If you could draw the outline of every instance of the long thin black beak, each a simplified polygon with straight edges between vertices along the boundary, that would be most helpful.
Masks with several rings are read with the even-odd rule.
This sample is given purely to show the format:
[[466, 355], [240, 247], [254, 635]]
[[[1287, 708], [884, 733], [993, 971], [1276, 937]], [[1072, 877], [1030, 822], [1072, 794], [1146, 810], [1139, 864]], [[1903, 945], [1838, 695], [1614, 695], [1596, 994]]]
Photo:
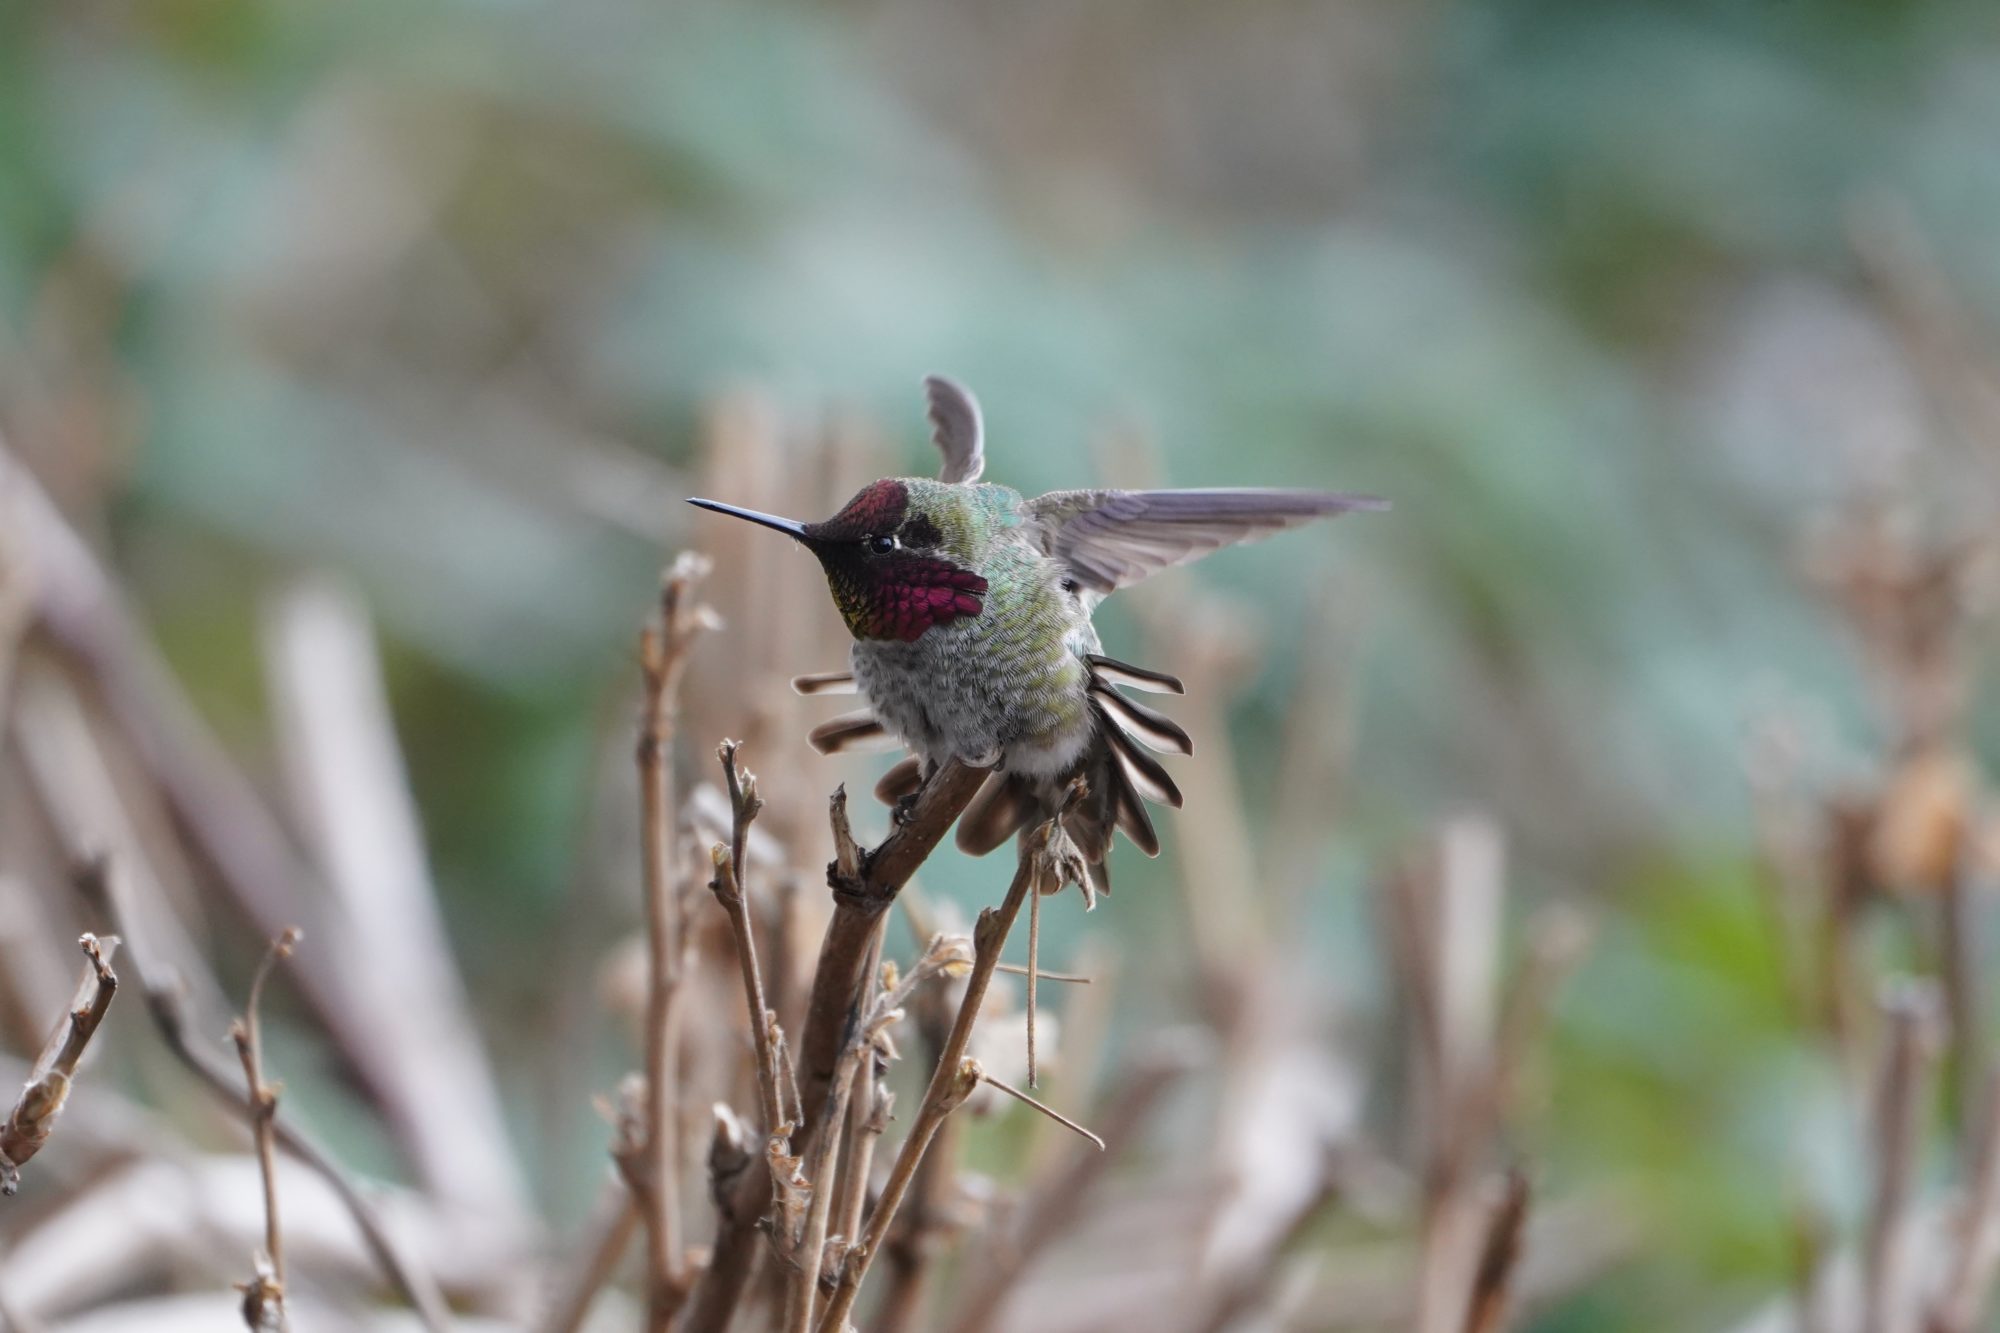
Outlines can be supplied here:
[[688, 503], [707, 510], [740, 518], [787, 534], [800, 541], [808, 540], [804, 523], [748, 509], [700, 498], [689, 498]]

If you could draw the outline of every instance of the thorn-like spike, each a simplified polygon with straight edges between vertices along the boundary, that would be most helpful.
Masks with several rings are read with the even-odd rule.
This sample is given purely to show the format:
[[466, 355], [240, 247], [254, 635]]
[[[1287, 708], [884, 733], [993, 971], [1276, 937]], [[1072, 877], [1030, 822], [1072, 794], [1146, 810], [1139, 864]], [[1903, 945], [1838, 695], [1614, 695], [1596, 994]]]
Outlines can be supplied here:
[[1025, 781], [1016, 776], [995, 773], [989, 777], [959, 820], [956, 835], [956, 845], [968, 855], [985, 856], [1027, 825], [1038, 813], [1037, 805]]

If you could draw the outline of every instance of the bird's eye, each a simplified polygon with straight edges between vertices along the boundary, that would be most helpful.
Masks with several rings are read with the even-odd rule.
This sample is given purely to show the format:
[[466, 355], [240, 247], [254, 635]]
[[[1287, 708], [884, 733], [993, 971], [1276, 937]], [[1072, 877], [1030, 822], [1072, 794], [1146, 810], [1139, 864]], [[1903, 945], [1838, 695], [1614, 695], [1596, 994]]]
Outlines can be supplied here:
[[899, 545], [897, 537], [892, 534], [872, 535], [865, 539], [865, 544], [870, 551], [876, 554], [887, 554], [897, 549]]

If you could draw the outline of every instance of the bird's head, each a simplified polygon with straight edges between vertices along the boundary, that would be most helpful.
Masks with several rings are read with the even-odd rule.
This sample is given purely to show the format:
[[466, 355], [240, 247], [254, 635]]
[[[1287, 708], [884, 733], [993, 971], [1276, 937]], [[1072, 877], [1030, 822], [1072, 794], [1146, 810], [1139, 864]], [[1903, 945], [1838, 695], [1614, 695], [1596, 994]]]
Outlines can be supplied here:
[[691, 499], [691, 504], [784, 532], [815, 553], [824, 569], [833, 598], [856, 639], [915, 641], [931, 628], [980, 615], [989, 583], [978, 571], [985, 527], [972, 487], [920, 478], [891, 478], [865, 486], [836, 514], [822, 522], [804, 523], [705, 499]]

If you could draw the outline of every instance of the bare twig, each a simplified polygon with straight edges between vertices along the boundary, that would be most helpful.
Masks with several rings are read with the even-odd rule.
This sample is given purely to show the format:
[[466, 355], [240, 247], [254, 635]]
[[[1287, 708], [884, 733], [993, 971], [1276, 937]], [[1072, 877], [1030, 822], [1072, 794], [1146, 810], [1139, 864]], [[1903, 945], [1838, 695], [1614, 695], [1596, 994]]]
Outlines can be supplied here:
[[[1458, 1333], [1466, 1324], [1484, 1229], [1483, 1209], [1474, 1194], [1478, 1160], [1488, 1152], [1496, 1113], [1496, 1001], [1500, 922], [1505, 889], [1503, 848], [1498, 830], [1485, 820], [1467, 817], [1448, 823], [1440, 836], [1435, 865], [1427, 872], [1406, 873], [1393, 884], [1390, 898], [1399, 965], [1418, 1034], [1414, 1088], [1423, 1111], [1425, 1183], [1417, 1327], [1423, 1333]], [[1538, 1007], [1533, 980], [1523, 988], [1526, 1016]]]
[[[874, 1141], [885, 1129], [891, 1098], [875, 1084], [875, 1070], [894, 1053], [884, 1034], [904, 1016], [904, 1006], [919, 987], [936, 976], [968, 968], [975, 959], [962, 937], [939, 935], [932, 938], [921, 957], [905, 977], [877, 963], [871, 971], [884, 978], [884, 988], [873, 997], [838, 1066], [833, 1094], [827, 1103], [825, 1131], [814, 1140], [811, 1177], [815, 1191], [804, 1237], [798, 1247], [799, 1268], [795, 1276], [787, 1311], [787, 1327], [797, 1333], [809, 1330], [831, 1235], [839, 1234], [845, 1242], [842, 1259], [857, 1241], [865, 1208]], [[840, 1131], [851, 1101], [856, 1123], [852, 1126], [850, 1158], [840, 1159]], [[830, 1230], [836, 1213], [842, 1220], [842, 1229], [836, 1233]], [[879, 934], [873, 957], [880, 960]]]
[[1517, 1169], [1505, 1175], [1502, 1195], [1491, 1210], [1476, 1269], [1464, 1327], [1466, 1333], [1499, 1333], [1506, 1325], [1513, 1276], [1520, 1260], [1531, 1192], [1526, 1175]]
[[[1018, 1283], [1033, 1261], [1076, 1222], [1088, 1197], [1102, 1181], [1116, 1155], [1077, 1145], [1038, 1176], [1010, 1225], [1008, 1243], [983, 1248], [985, 1262], [957, 1298], [959, 1312], [950, 1333], [982, 1333], [997, 1322]], [[1102, 1114], [1106, 1140], [1127, 1144], [1159, 1105], [1165, 1093], [1197, 1063], [1199, 1047], [1181, 1031], [1153, 1040], [1121, 1077]]]
[[[951, 1117], [939, 1128], [884, 1244], [882, 1294], [875, 1318], [879, 1333], [906, 1333], [926, 1327], [924, 1315], [933, 1263], [949, 1243], [961, 1220], [958, 1199], [959, 1141], [966, 1126], [963, 1117]], [[956, 1011], [947, 988], [937, 987], [914, 996], [910, 1008], [926, 1062], [934, 1064], [950, 1033]], [[917, 914], [906, 896], [906, 912], [915, 926]], [[1102, 1160], [1094, 1151], [1089, 1156]]]
[[[951, 760], [929, 778], [911, 811], [874, 850], [860, 853], [851, 871], [838, 859], [828, 870], [836, 908], [822, 946], [800, 1047], [802, 1101], [808, 1133], [820, 1127], [820, 1112], [867, 979], [866, 968], [876, 921], [942, 838], [984, 781], [985, 772]], [[835, 823], [836, 848], [853, 841], [846, 827], [843, 799]]]
[[[68, 661], [93, 683], [106, 711], [126, 737], [192, 846], [216, 871], [218, 883], [262, 936], [274, 936], [309, 906], [302, 888], [315, 879], [272, 811], [208, 729], [94, 554], [26, 467], [0, 441], [0, 491], [11, 491], [34, 563], [37, 622]], [[343, 959], [315, 954], [296, 969], [301, 997], [406, 1142], [407, 1096], [396, 1069], [356, 1005], [339, 968]]]
[[20, 1185], [19, 1169], [44, 1145], [65, 1104], [81, 1058], [107, 1012], [119, 982], [109, 963], [120, 942], [119, 937], [84, 934], [78, 942], [87, 960], [86, 970], [64, 1019], [45, 1044], [20, 1095], [0, 1130], [0, 1192], [11, 1197]]
[[1881, 1000], [1888, 1020], [1888, 1044], [1878, 1084], [1873, 1130], [1875, 1177], [1864, 1259], [1863, 1327], [1877, 1333], [1892, 1333], [1915, 1328], [1917, 1311], [1909, 1251], [1909, 1213], [1928, 1082], [1938, 1040], [1939, 1000], [1932, 983], [1907, 981], [1892, 986]]
[[[1059, 844], [1059, 817], [1044, 824], [1022, 839], [1017, 871], [1001, 906], [981, 912], [974, 934], [975, 959], [959, 1009], [915, 1121], [897, 1157], [863, 1236], [848, 1252], [834, 1297], [818, 1326], [822, 1333], [842, 1333], [869, 1267], [940, 1123], [969, 1096], [984, 1076], [979, 1064], [965, 1053], [1007, 935], [1030, 894], [1082, 870], [1064, 863], [1074, 852]], [[1082, 785], [1074, 783], [1065, 810], [1081, 797]]]
[[970, 1096], [981, 1080], [982, 1070], [977, 1060], [963, 1056], [953, 1065], [941, 1064], [882, 1191], [875, 1212], [859, 1243], [848, 1250], [838, 1286], [825, 1314], [817, 1326], [821, 1333], [839, 1333], [845, 1329], [872, 1257], [941, 1122]]
[[728, 915], [743, 983], [767, 1135], [789, 1137], [792, 1127], [786, 1123], [780, 1099], [780, 1081], [774, 1037], [776, 1018], [768, 1006], [743, 881], [745, 846], [752, 823], [763, 804], [753, 775], [739, 769], [738, 761], [739, 742], [723, 741], [718, 751], [728, 785], [732, 810], [732, 841], [727, 847], [719, 844], [713, 849], [714, 876], [709, 887]]
[[1026, 1092], [988, 1074], [982, 1073], [981, 1077], [983, 1082], [1032, 1108], [1044, 1116], [1094, 1145], [1099, 1152], [1105, 1151], [1107, 1145], [1103, 1138], [1073, 1119], [1064, 1115]]
[[[857, 1047], [847, 1114], [847, 1138], [839, 1157], [833, 1197], [829, 1237], [839, 1237], [843, 1245], [851, 1245], [858, 1234], [867, 1204], [875, 1145], [886, 1128], [895, 1097], [878, 1081], [885, 1073], [894, 1047], [871, 1037], [866, 1047]], [[902, 1002], [881, 962], [882, 932], [878, 930], [870, 973], [881, 977], [889, 992], [876, 1000], [878, 1010], [900, 1021]], [[824, 1140], [837, 1132], [838, 1126], [830, 1121]], [[825, 1266], [823, 1255], [814, 1280]]]
[[[1092, 977], [1071, 973], [1051, 971], [1037, 968], [1034, 974], [1040, 981], [1087, 985], [1092, 983]], [[1002, 962], [996, 966], [996, 972], [1026, 977], [1030, 974], [1029, 966]], [[1064, 1041], [1065, 1049], [1068, 1043]]]
[[851, 1128], [848, 1148], [843, 1159], [842, 1188], [837, 1207], [834, 1232], [851, 1245], [860, 1234], [868, 1198], [875, 1149], [892, 1116], [895, 1097], [881, 1081], [884, 1062], [878, 1054], [872, 1054], [863, 1060], [856, 1076], [856, 1086], [851, 1105]]
[[[1029, 904], [1030, 916], [1025, 1006], [1026, 1020], [1026, 1071], [1028, 1087], [1032, 1089], [1037, 1085], [1037, 1053], [1036, 1030], [1041, 894], [1036, 892]], [[1006, 1091], [1012, 1091], [993, 1080], [989, 1080]]]
[[[1985, 1018], [1988, 983], [1985, 975], [1984, 885], [1974, 882], [1976, 873], [1961, 851], [1953, 856], [1942, 887], [1938, 925], [1941, 981], [1950, 1049], [1951, 1120], [1962, 1130], [1970, 1128], [1978, 1114], [1987, 1079], [1987, 1024]], [[1966, 1161], [1961, 1165], [1969, 1170], [1973, 1163]]]
[[1958, 1224], [1958, 1242], [1943, 1292], [1929, 1316], [1926, 1333], [1970, 1333], [1979, 1326], [1990, 1298], [1996, 1267], [2000, 1265], [2000, 1073], [1989, 1077], [1977, 1147], [1974, 1174]]
[[812, 1194], [802, 1234], [797, 1237], [793, 1257], [796, 1268], [788, 1287], [784, 1324], [787, 1333], [808, 1333], [812, 1328], [836, 1190], [833, 1177], [837, 1170], [843, 1122], [856, 1073], [872, 1060], [873, 1043], [885, 1016], [878, 1010], [855, 1036], [839, 1069], [826, 1107], [824, 1131], [815, 1137], [807, 1177], [811, 1181]]
[[644, 1203], [649, 1265], [648, 1328], [664, 1333], [686, 1296], [679, 1184], [680, 1159], [676, 1001], [683, 977], [678, 888], [672, 868], [673, 799], [670, 754], [677, 721], [679, 685], [698, 635], [718, 623], [713, 611], [693, 601], [693, 586], [709, 571], [706, 559], [686, 552], [676, 559], [663, 578], [658, 621], [641, 635], [644, 708], [637, 752], [642, 806], [643, 886], [647, 927], [648, 983], [644, 1033], [646, 1115], [643, 1148]]
[[[109, 919], [121, 935], [155, 1026], [169, 1050], [228, 1107], [249, 1122], [255, 1111], [237, 1085], [238, 1080], [217, 1055], [191, 1041], [180, 984], [172, 976], [153, 973], [148, 950], [132, 934], [110, 864], [100, 859], [81, 863], [75, 872], [78, 888], [92, 908]], [[271, 1123], [279, 1147], [317, 1173], [339, 1197], [376, 1262], [393, 1286], [411, 1303], [428, 1333], [444, 1333], [451, 1323], [444, 1298], [429, 1273], [413, 1265], [385, 1229], [375, 1209], [322, 1146], [306, 1132], [274, 1112]]]
[[[830, 807], [836, 853], [828, 874], [835, 910], [823, 938], [799, 1047], [799, 1128], [793, 1143], [810, 1145], [819, 1132], [838, 1132], [824, 1118], [826, 1103], [846, 1041], [859, 1019], [882, 915], [977, 792], [985, 772], [951, 761], [931, 775], [910, 811], [871, 853], [860, 850], [846, 820], [844, 791], [836, 794]], [[682, 1333], [717, 1333], [728, 1326], [755, 1269], [759, 1254], [756, 1227], [773, 1189], [763, 1170], [752, 1164], [726, 1199], [718, 1199], [718, 1227], [710, 1265], [698, 1282], [683, 1319]]]
[[276, 1329], [280, 1333], [289, 1326], [285, 1300], [285, 1262], [279, 1208], [274, 1124], [280, 1088], [263, 1078], [260, 1009], [263, 988], [276, 962], [290, 956], [302, 936], [296, 927], [287, 929], [271, 942], [253, 977], [244, 1016], [232, 1025], [231, 1035], [243, 1067], [257, 1157], [262, 1178], [265, 1231], [263, 1252], [255, 1257], [253, 1278], [240, 1286], [243, 1293], [242, 1311], [246, 1325], [255, 1333]]

